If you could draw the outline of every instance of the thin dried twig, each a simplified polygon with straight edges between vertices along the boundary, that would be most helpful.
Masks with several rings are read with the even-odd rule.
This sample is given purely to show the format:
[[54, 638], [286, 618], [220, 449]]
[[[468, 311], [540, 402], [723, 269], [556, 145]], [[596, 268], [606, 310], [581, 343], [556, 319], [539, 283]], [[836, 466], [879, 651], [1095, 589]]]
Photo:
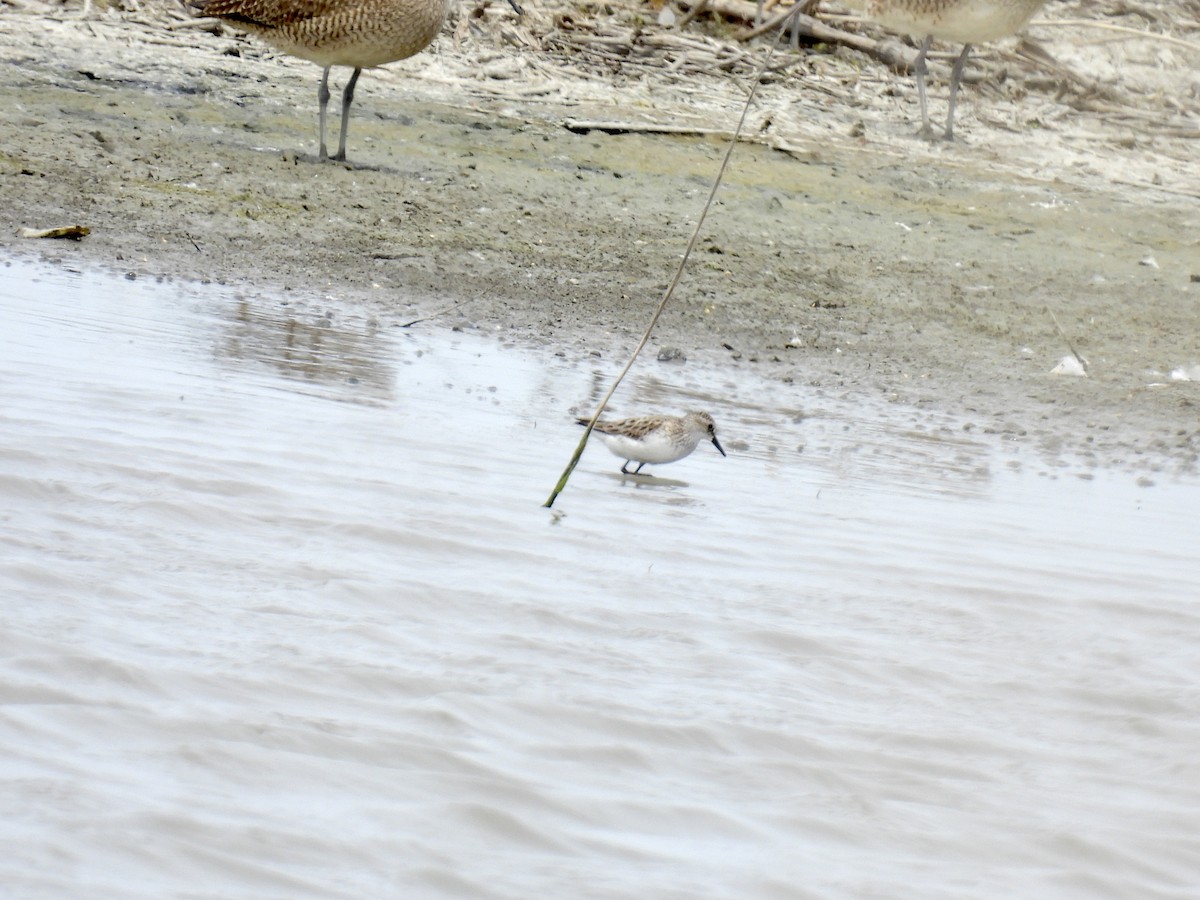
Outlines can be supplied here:
[[[562, 124], [565, 129], [574, 133], [586, 134], [593, 131], [597, 131], [608, 134], [626, 134], [631, 133], [715, 137], [730, 140], [735, 139], [735, 134], [729, 130], [699, 126], [678, 125], [650, 122], [645, 123], [591, 120], [566, 119]], [[750, 140], [744, 136], [739, 136], [744, 140]]]
[[1075, 348], [1072, 342], [1059, 322], [1053, 311], [1047, 305], [1046, 309], [1054, 323], [1060, 335], [1066, 344], [1071, 353], [1078, 362], [1084, 371], [1085, 375], [1089, 374], [1089, 366], [1087, 361]]
[[1071, 27], [1084, 27], [1112, 31], [1145, 39], [1164, 42], [1178, 45], [1200, 54], [1200, 44], [1169, 35], [1103, 22], [1085, 19], [1055, 19], [1053, 20], [1035, 20], [1029, 24], [1034, 26]]
[[415, 319], [397, 326], [403, 328], [409, 328], [417, 324], [433, 320], [457, 309], [474, 298], [468, 298], [457, 302], [450, 306], [436, 311], [426, 316]]
[[675, 26], [677, 29], [681, 30], [687, 26], [695, 18], [701, 13], [707, 9], [709, 0], [700, 0], [691, 6], [678, 21]]

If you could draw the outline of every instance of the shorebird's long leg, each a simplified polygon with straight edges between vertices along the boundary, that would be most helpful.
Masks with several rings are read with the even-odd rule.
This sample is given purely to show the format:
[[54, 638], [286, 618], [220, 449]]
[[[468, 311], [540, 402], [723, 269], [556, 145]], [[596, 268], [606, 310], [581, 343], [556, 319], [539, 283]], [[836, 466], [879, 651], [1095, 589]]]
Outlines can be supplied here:
[[953, 126], [955, 110], [956, 97], [964, 70], [966, 61], [971, 49], [972, 45], [968, 43], [964, 47], [953, 68], [952, 73], [949, 98], [949, 109], [944, 138], [948, 141], [953, 141]]
[[625, 460], [620, 470], [623, 474], [627, 475], [632, 474], [627, 471], [628, 464], [633, 460]]
[[925, 83], [927, 70], [926, 63], [926, 56], [932, 40], [932, 35], [928, 35], [925, 39], [920, 48], [914, 67], [917, 83], [922, 123], [918, 136], [928, 139], [933, 138], [933, 132], [929, 120], [927, 106], [926, 87]]
[[356, 83], [362, 70], [356, 66], [343, 91], [342, 106], [342, 113], [338, 153], [332, 158], [337, 161], [344, 161], [346, 157], [346, 144], [350, 109], [354, 94]]
[[324, 161], [328, 158], [325, 138], [326, 132], [326, 117], [328, 102], [330, 98], [330, 93], [328, 87], [328, 79], [330, 66], [324, 67], [318, 94], [319, 108], [319, 129], [320, 133], [319, 154], [320, 161]]
[[641, 470], [646, 463], [645, 462], [641, 462], [632, 474], [636, 475], [640, 474]]

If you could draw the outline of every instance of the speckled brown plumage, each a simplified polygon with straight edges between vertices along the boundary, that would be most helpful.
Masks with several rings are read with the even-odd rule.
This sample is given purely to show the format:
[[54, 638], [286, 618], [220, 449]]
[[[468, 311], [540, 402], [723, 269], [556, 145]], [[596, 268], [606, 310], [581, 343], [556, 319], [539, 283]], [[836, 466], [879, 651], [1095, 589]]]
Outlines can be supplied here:
[[410, 57], [428, 46], [442, 27], [448, 8], [447, 0], [193, 0], [193, 7], [199, 15], [223, 19], [233, 26], [255, 34], [279, 50], [324, 66], [375, 67]]
[[361, 70], [408, 58], [428, 46], [444, 24], [449, 0], [189, 0], [195, 15], [219, 18], [234, 27], [256, 35], [280, 51], [320, 64], [324, 70], [318, 97], [320, 113], [320, 159], [328, 159], [325, 140], [326, 110], [329, 98], [328, 77], [330, 66], [348, 66], [354, 69], [343, 94], [342, 119], [338, 153], [332, 159], [344, 160], [349, 111], [356, 82]]
[[918, 37], [928, 36], [957, 43], [977, 43], [994, 40], [1013, 34], [1028, 22], [1046, 0], [858, 0], [858, 4], [871, 19], [892, 30]]
[[947, 122], [943, 138], [952, 141], [955, 102], [964, 67], [972, 45], [976, 43], [994, 40], [1013, 34], [1023, 28], [1047, 0], [849, 0], [850, 4], [862, 10], [868, 17], [889, 29], [924, 39], [915, 65], [922, 118], [922, 136], [933, 137], [928, 117], [925, 88], [926, 56], [932, 38], [965, 44], [952, 72]]

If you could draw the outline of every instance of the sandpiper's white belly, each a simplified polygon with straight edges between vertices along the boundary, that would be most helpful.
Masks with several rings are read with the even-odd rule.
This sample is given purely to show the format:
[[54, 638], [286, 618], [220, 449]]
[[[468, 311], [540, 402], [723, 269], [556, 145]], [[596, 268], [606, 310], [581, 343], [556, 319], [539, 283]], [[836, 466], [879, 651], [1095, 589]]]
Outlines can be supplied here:
[[625, 459], [652, 464], [660, 464], [673, 462], [688, 456], [697, 447], [698, 439], [671, 440], [670, 435], [660, 431], [651, 433], [640, 439], [634, 439], [623, 435], [601, 434], [602, 439], [609, 450], [614, 454]]

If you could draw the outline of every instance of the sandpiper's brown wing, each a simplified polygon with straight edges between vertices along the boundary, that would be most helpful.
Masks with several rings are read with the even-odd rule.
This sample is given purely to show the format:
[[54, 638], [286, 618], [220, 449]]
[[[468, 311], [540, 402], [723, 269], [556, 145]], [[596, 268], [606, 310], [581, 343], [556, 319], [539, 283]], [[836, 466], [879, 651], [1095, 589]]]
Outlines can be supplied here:
[[[636, 436], [630, 434], [627, 429], [630, 424], [639, 422], [642, 419], [634, 418], [629, 419], [615, 420], [599, 420], [592, 430], [604, 434], [608, 434], [628, 436]], [[576, 421], [578, 425], [586, 426], [591, 422], [590, 418], [585, 418], [577, 417]]]
[[620, 436], [636, 440], [641, 439], [664, 424], [663, 416], [643, 416], [598, 423], [595, 429], [607, 434]]
[[[593, 429], [594, 431], [602, 433], [613, 433], [613, 427], [619, 425], [619, 421], [615, 422], [601, 419], [597, 421]], [[586, 426], [590, 424], [591, 419], [586, 417], [576, 417], [576, 423], [581, 426]]]

